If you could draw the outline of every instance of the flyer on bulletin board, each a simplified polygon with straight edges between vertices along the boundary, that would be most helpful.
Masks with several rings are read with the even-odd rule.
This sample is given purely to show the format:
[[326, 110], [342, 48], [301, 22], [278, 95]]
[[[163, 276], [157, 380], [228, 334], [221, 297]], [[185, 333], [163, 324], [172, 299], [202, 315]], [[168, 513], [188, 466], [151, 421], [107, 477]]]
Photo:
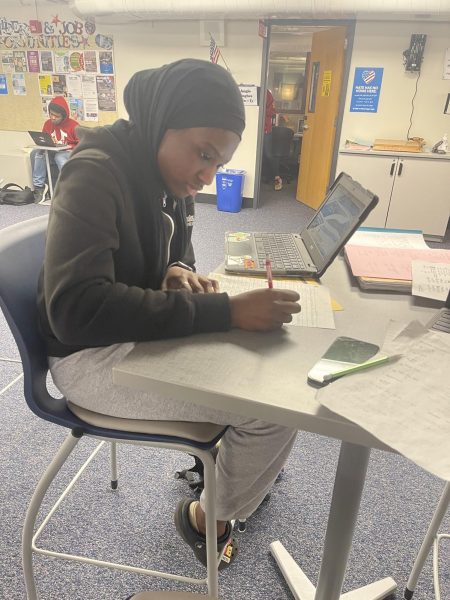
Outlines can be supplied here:
[[39, 81], [39, 85], [40, 95], [43, 96], [49, 95], [53, 95], [52, 76], [50, 75], [39, 75], [38, 79]]
[[6, 95], [8, 92], [7, 82], [6, 75], [2, 74], [0, 74], [0, 95]]

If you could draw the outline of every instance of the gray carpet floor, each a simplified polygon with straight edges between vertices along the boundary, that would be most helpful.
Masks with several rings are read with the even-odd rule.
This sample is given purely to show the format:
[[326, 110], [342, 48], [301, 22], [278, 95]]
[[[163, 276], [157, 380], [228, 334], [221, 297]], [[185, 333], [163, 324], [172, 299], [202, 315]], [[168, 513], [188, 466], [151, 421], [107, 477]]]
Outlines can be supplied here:
[[[121, 446], [119, 450], [119, 489], [113, 493], [109, 488], [108, 453], [102, 450], [44, 532], [41, 544], [55, 549], [100, 557], [105, 559], [201, 576], [204, 570], [196, 563], [191, 551], [178, 539], [173, 522], [173, 510], [178, 499], [189, 494], [187, 485], [173, 477], [175, 471], [191, 465], [192, 459], [180, 453]], [[279, 538], [314, 583], [317, 579], [339, 447], [337, 441], [310, 434], [300, 433], [281, 481], [274, 486], [270, 499], [249, 519], [247, 531], [239, 535], [240, 554], [234, 566], [220, 575], [221, 597], [233, 600], [289, 600], [292, 596], [268, 550], [271, 541]], [[401, 598], [411, 567], [443, 487], [442, 482], [400, 456], [373, 450], [344, 588], [345, 592], [387, 576], [393, 576], [400, 587], [396, 598]], [[25, 596], [20, 557], [21, 529], [28, 501], [41, 475], [66, 435], [62, 428], [41, 421], [30, 412], [23, 399], [21, 368], [14, 342], [5, 321], [0, 317], [0, 375], [1, 437], [0, 466], [4, 482], [0, 489], [0, 600], [23, 600]], [[198, 204], [194, 240], [199, 272], [207, 273], [223, 260], [223, 231], [234, 229], [298, 230], [312, 214], [311, 210], [295, 202], [292, 184], [279, 193], [272, 192], [266, 185], [262, 187], [262, 208], [234, 213], [219, 212], [214, 205]], [[41, 600], [124, 600], [130, 593], [145, 589], [197, 589], [139, 575], [103, 569], [36, 556], [34, 563]], [[43, 507], [48, 508], [93, 448], [92, 440], [82, 440], [50, 491]], [[0, 207], [0, 228], [45, 213], [49, 207], [31, 205], [26, 207]], [[450, 598], [450, 541], [442, 544], [440, 568], [442, 600]], [[420, 600], [433, 600], [431, 557], [422, 572], [414, 597]], [[442, 524], [442, 531], [450, 531], [450, 514]], [[444, 245], [450, 248], [450, 236], [448, 231]]]

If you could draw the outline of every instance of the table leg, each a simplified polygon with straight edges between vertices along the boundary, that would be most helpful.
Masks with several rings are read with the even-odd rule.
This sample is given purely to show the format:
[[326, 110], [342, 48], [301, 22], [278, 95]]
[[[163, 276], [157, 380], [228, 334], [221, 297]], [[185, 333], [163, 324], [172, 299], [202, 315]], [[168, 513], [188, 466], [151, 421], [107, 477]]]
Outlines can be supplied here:
[[45, 154], [47, 172], [47, 176], [49, 188], [49, 193], [51, 199], [53, 195], [53, 187], [51, 174], [51, 170], [49, 158], [48, 150], [44, 150]]
[[271, 551], [278, 563], [296, 600], [381, 600], [394, 592], [397, 586], [394, 580], [389, 577], [360, 589], [341, 595], [342, 586], [361, 499], [370, 452], [368, 448], [346, 442], [342, 442], [335, 480], [321, 566], [317, 588], [314, 587], [300, 568], [279, 542], [271, 543]]

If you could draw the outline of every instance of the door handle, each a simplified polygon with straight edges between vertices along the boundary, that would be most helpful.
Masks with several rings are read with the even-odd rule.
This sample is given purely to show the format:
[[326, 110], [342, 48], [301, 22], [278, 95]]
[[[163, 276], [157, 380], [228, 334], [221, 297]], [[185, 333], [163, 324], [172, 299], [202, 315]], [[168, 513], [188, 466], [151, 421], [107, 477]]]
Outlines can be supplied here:
[[302, 128], [303, 132], [304, 131], [309, 129], [309, 126], [305, 123]]
[[403, 168], [403, 162], [400, 162], [399, 168], [398, 171], [398, 176], [401, 176]]
[[395, 166], [396, 162], [394, 162], [396, 161], [392, 162], [390, 172], [390, 176], [393, 176], [395, 170]]

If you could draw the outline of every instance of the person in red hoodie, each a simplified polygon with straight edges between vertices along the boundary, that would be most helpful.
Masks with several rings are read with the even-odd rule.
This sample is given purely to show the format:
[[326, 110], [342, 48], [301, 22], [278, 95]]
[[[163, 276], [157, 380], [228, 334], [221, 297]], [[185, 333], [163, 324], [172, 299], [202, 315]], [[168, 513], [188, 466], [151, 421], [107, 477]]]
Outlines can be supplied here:
[[[72, 150], [79, 141], [75, 130], [79, 123], [70, 117], [70, 113], [68, 105], [63, 96], [55, 96], [48, 107], [49, 115], [49, 119], [45, 121], [42, 131], [48, 133], [56, 144], [67, 146], [67, 149], [52, 153], [52, 157], [57, 166], [60, 171], [69, 158]], [[38, 203], [45, 197], [47, 171], [44, 150], [35, 149], [31, 152], [32, 174], [32, 179], [34, 191], [35, 202]]]

